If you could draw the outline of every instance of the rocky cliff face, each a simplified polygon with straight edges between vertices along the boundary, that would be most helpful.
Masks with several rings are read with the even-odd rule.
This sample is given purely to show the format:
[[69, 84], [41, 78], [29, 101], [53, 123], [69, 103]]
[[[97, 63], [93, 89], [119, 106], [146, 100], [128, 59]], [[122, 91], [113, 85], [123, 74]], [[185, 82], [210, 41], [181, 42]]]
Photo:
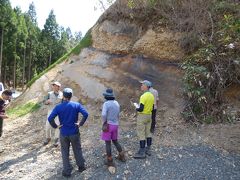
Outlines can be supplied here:
[[[129, 54], [127, 53], [142, 55], [149, 57], [158, 59], [162, 61], [181, 61], [184, 55], [184, 51], [179, 44], [179, 40], [183, 34], [174, 32], [160, 24], [154, 27], [151, 24], [151, 16], [146, 22], [141, 20], [141, 18], [134, 20], [136, 19], [131, 18], [131, 9], [126, 5], [125, 1], [120, 0], [115, 3], [109, 10], [105, 12], [93, 28], [92, 31], [93, 43], [93, 47], [112, 53], [116, 53], [120, 54], [122, 53]], [[139, 16], [141, 16], [142, 11], [139, 11]]]
[[181, 80], [182, 74], [177, 64], [170, 64], [141, 56], [123, 55], [109, 54], [93, 48], [86, 48], [77, 56], [72, 56], [68, 61], [64, 62], [48, 72], [34, 83], [19, 99], [25, 101], [30, 99], [34, 99], [37, 101], [42, 101], [44, 97], [50, 89], [51, 81], [57, 80], [61, 82], [62, 88], [67, 87], [71, 87], [74, 91], [74, 96], [73, 100], [81, 102], [91, 109], [92, 108], [96, 110], [101, 109], [102, 103], [104, 101], [102, 93], [104, 92], [107, 87], [112, 87], [121, 106], [122, 111], [126, 114], [136, 113], [132, 102], [138, 102], [139, 98], [142, 93], [140, 89], [140, 80], [147, 79], [153, 82], [154, 88], [158, 90], [160, 101], [159, 112], [161, 116], [167, 123], [169, 118], [179, 119], [183, 107], [182, 88], [182, 84]]

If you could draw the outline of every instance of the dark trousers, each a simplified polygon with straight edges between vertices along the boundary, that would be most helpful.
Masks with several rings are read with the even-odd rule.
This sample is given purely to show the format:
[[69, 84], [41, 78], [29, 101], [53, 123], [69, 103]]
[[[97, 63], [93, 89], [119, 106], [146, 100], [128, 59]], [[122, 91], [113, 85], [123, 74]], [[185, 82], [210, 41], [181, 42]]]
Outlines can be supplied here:
[[77, 135], [66, 136], [60, 135], [61, 151], [62, 155], [63, 167], [63, 173], [70, 175], [72, 170], [73, 169], [70, 163], [69, 157], [70, 143], [72, 146], [73, 151], [77, 166], [80, 167], [84, 167], [84, 163], [85, 161], [82, 154], [82, 151], [80, 139], [80, 134], [75, 134]]
[[3, 128], [3, 118], [0, 118], [0, 138], [2, 136]]
[[154, 109], [152, 111], [152, 117], [151, 115], [152, 120], [151, 127], [151, 132], [153, 133], [155, 129], [156, 121], [156, 111], [158, 110]]
[[[106, 152], [108, 157], [112, 156], [111, 145], [111, 141], [105, 141], [106, 147]], [[119, 153], [122, 152], [122, 148], [120, 144], [119, 145], [118, 140], [112, 140], [112, 141], [116, 148]]]

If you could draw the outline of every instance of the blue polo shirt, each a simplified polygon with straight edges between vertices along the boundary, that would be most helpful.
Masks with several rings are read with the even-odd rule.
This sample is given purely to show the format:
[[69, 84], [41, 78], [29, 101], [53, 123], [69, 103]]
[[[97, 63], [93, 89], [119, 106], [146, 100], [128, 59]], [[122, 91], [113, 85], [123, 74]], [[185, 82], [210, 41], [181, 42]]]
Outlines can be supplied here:
[[49, 116], [48, 119], [49, 122], [53, 120], [57, 116], [59, 117], [60, 125], [62, 125], [62, 127], [60, 129], [60, 133], [65, 136], [74, 135], [78, 133], [79, 133], [79, 129], [77, 125], [75, 123], [79, 122], [78, 121], [78, 116], [80, 112], [83, 116], [82, 120], [80, 124], [83, 125], [86, 120], [88, 116], [88, 112], [85, 109], [80, 103], [69, 101], [63, 101], [62, 103], [57, 105], [53, 110]]

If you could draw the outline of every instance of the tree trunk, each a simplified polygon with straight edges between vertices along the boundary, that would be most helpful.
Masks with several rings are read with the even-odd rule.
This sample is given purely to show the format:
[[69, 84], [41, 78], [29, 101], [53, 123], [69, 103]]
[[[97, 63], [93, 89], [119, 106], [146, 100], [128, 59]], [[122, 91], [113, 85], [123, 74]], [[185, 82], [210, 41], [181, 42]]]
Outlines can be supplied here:
[[7, 83], [7, 69], [5, 63], [4, 65], [5, 69], [4, 67], [4, 73], [3, 82], [4, 84]]
[[16, 50], [17, 46], [16, 48], [17, 41], [16, 39], [15, 44], [15, 46], [14, 51], [16, 51], [12, 54], [14, 54], [14, 59], [13, 64], [14, 62], [13, 67], [13, 90], [17, 89], [16, 88], [16, 74], [17, 64], [16, 66], [17, 62], [16, 58], [17, 52]]
[[32, 42], [30, 42], [30, 47], [29, 58], [28, 71], [28, 83], [31, 79], [31, 69], [32, 63], [31, 65], [32, 61], [31, 63], [32, 59], [32, 52], [31, 54], [32, 48], [31, 50], [32, 46]]
[[50, 51], [52, 51], [50, 47], [49, 61], [49, 65], [48, 66], [52, 65], [51, 64], [52, 56], [52, 52]]
[[25, 77], [25, 73], [26, 59], [26, 38], [25, 41], [25, 46], [23, 56], [23, 65], [22, 78], [22, 91], [24, 88]]
[[13, 88], [15, 91], [16, 87], [16, 56], [14, 56], [14, 60], [13, 73]]
[[0, 82], [2, 79], [2, 70], [1, 72], [2, 68], [2, 60], [3, 56], [2, 58], [3, 46], [3, 40], [4, 28], [1, 28], [1, 39], [0, 52]]

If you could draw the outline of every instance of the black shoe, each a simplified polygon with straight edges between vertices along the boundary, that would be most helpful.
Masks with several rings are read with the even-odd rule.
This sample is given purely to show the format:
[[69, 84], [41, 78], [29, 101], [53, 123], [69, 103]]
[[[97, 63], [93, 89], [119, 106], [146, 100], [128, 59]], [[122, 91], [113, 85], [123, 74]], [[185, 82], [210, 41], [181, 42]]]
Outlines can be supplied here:
[[145, 159], [146, 158], [145, 149], [146, 148], [140, 148], [139, 150], [134, 156], [135, 159]]
[[80, 173], [86, 170], [86, 167], [84, 165], [83, 167], [79, 167], [78, 170]]
[[146, 155], [151, 156], [151, 148], [152, 147], [148, 146], [146, 148], [145, 154], [146, 152]]
[[62, 171], [62, 176], [66, 177], [67, 178], [71, 176], [71, 174], [67, 174], [63, 172]]

